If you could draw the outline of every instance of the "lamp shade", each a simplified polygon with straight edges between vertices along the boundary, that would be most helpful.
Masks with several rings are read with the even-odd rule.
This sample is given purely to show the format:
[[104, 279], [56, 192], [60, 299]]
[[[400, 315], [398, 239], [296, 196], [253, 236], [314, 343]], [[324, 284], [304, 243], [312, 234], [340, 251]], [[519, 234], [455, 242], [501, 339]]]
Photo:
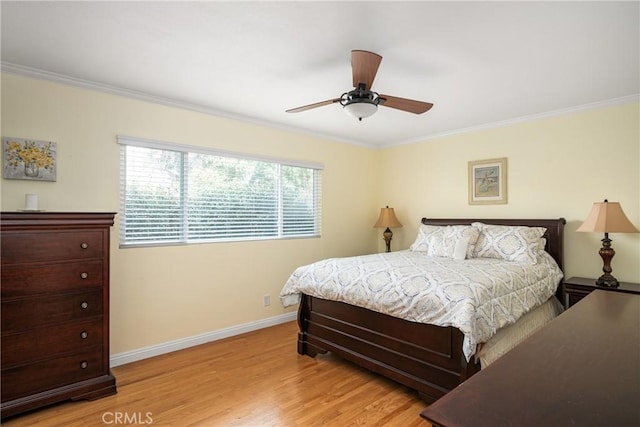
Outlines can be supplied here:
[[395, 214], [394, 209], [387, 206], [386, 208], [381, 208], [380, 215], [377, 221], [374, 225], [375, 228], [387, 228], [402, 227], [402, 225], [397, 218]]
[[595, 202], [587, 218], [579, 228], [575, 231], [582, 232], [622, 233], [636, 233], [640, 232], [629, 220], [624, 213], [619, 202], [608, 202], [605, 198], [605, 202]]
[[377, 105], [369, 100], [354, 100], [346, 104], [343, 108], [346, 113], [356, 118], [360, 119], [369, 117], [374, 114], [377, 110]]

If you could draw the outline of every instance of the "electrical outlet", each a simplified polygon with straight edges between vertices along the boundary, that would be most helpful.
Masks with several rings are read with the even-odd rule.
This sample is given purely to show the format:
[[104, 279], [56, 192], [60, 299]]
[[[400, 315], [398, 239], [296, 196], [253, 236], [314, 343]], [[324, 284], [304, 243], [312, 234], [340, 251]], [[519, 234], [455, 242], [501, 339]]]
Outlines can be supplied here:
[[265, 295], [263, 299], [263, 303], [265, 307], [270, 306], [270, 295]]

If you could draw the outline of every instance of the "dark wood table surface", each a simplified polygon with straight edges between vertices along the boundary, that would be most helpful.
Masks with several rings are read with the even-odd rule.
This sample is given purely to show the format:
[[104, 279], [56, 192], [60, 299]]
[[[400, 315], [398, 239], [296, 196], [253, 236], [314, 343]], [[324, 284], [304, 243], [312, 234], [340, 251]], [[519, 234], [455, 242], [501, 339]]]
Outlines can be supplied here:
[[421, 415], [436, 426], [454, 427], [511, 426], [640, 426], [640, 295], [596, 290], [488, 367], [475, 375], [425, 409]]

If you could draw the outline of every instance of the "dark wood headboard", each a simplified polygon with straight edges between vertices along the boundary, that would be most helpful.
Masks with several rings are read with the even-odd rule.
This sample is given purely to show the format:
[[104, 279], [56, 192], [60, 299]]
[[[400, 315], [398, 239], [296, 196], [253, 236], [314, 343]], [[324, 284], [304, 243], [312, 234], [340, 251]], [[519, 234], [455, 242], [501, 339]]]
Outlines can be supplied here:
[[[474, 222], [480, 222], [488, 224], [515, 226], [517, 225], [535, 227], [543, 227], [547, 230], [543, 237], [546, 239], [546, 244], [545, 249], [554, 259], [564, 273], [563, 256], [563, 233], [566, 222], [565, 218], [553, 219], [452, 219], [438, 219], [422, 218], [421, 223], [427, 225], [469, 225]], [[559, 286], [556, 292], [556, 296], [563, 302], [562, 290], [562, 286]]]

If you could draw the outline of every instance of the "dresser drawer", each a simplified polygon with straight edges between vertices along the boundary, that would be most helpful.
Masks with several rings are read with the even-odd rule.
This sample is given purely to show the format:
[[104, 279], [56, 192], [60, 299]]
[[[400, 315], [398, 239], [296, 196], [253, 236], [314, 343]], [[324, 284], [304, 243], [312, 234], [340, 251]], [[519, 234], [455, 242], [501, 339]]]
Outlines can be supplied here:
[[101, 345], [103, 337], [102, 325], [102, 317], [91, 321], [75, 322], [36, 329], [26, 332], [10, 334], [3, 334], [0, 344], [1, 348], [0, 356], [3, 369], [13, 365], [24, 364], [41, 359], [46, 355], [48, 357], [81, 351], [87, 348]]
[[74, 320], [79, 320], [102, 315], [103, 307], [102, 301], [103, 295], [102, 290], [94, 290], [85, 292], [68, 294], [56, 294], [49, 296], [34, 297], [27, 299], [18, 299], [7, 301], [2, 300], [1, 310], [2, 333], [4, 334], [23, 330], [27, 330], [47, 325], [55, 325]]
[[100, 259], [92, 261], [72, 262], [50, 264], [43, 264], [31, 265], [27, 267], [16, 265], [2, 265], [1, 278], [1, 294], [3, 299], [8, 298], [49, 293], [55, 293], [103, 286], [103, 263]]
[[93, 378], [101, 374], [106, 374], [103, 364], [102, 347], [93, 347], [79, 353], [46, 360], [35, 363], [8, 368], [1, 371], [2, 381], [1, 398], [3, 402], [30, 395], [58, 387]]
[[3, 232], [1, 244], [3, 266], [8, 264], [55, 261], [61, 260], [99, 258], [103, 258], [103, 233], [99, 231], [71, 231], [41, 232], [17, 231], [15, 232]]

